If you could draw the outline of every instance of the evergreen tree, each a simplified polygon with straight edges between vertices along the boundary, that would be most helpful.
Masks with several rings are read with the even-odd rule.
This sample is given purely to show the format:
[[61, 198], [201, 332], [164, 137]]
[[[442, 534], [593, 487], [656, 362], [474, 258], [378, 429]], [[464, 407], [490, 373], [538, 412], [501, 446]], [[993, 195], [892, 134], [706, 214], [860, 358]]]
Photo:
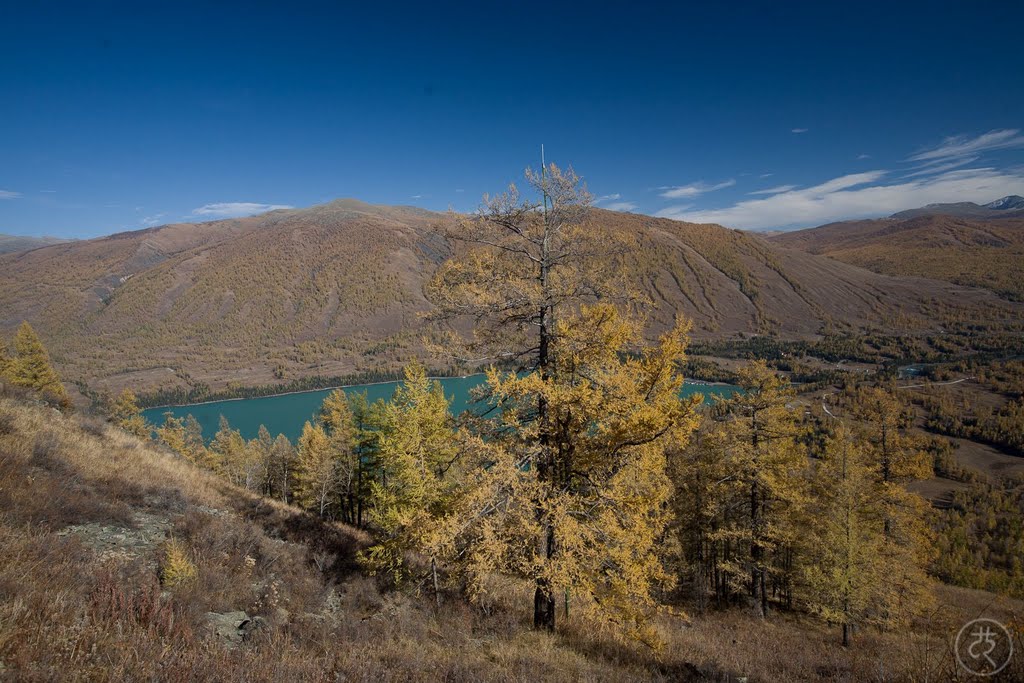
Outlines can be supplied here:
[[5, 382], [12, 381], [13, 360], [10, 356], [10, 351], [6, 340], [0, 335], [0, 382]]
[[707, 606], [707, 593], [711, 591], [720, 607], [729, 597], [729, 585], [721, 568], [731, 560], [734, 547], [720, 534], [730, 523], [740, 506], [731, 504], [735, 486], [735, 476], [727, 459], [723, 433], [709, 411], [704, 411], [701, 425], [685, 449], [676, 449], [670, 454], [670, 475], [674, 484], [673, 507], [676, 516], [674, 528], [679, 546], [676, 552], [681, 562], [680, 573], [692, 587], [697, 608], [703, 611]]
[[371, 487], [376, 482], [381, 481], [381, 467], [379, 455], [379, 436], [382, 428], [385, 402], [379, 400], [369, 405], [365, 391], [350, 396], [349, 401], [354, 427], [354, 449], [357, 466], [355, 489], [357, 493], [355, 524], [361, 528], [364, 524], [364, 515], [369, 506], [372, 493]]

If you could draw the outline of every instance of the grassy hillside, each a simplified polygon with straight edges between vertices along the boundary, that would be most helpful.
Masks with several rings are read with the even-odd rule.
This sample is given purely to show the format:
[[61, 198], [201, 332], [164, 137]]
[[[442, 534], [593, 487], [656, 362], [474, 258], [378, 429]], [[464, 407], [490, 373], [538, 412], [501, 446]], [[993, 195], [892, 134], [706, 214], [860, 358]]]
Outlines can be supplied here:
[[836, 223], [806, 230], [775, 235], [770, 238], [771, 243], [821, 255], [887, 275], [926, 277], [974, 287], [983, 287], [1009, 299], [1024, 301], [1024, 218], [1013, 218], [988, 220], [940, 215], [925, 215], [902, 219], [894, 218]]
[[316, 519], [295, 509], [254, 496], [95, 419], [64, 415], [9, 395], [0, 397], [0, 632], [0, 676], [23, 680], [357, 680], [361, 681], [724, 680], [744, 674], [750, 681], [877, 680], [947, 679], [955, 667], [945, 641], [967, 617], [982, 612], [1008, 622], [1020, 603], [965, 589], [938, 587], [942, 607], [909, 633], [864, 633], [852, 651], [837, 646], [834, 630], [798, 615], [778, 615], [766, 623], [739, 611], [715, 612], [689, 618], [665, 615], [657, 627], [669, 644], [662, 656], [615, 638], [606, 626], [575, 615], [556, 636], [532, 632], [523, 605], [526, 588], [508, 584], [482, 609], [470, 607], [454, 594], [444, 594], [442, 607], [414, 594], [385, 590], [358, 570], [353, 554], [368, 541], [360, 531]]
[[[131, 387], [143, 391], [283, 383], [297, 378], [395, 370], [412, 356], [424, 356], [421, 314], [430, 308], [422, 287], [451, 249], [439, 227], [442, 216], [413, 208], [373, 206], [348, 199], [306, 209], [275, 211], [261, 216], [199, 224], [178, 224], [0, 256], [0, 332], [27, 320], [41, 333], [65, 379], [94, 389]], [[888, 277], [794, 249], [785, 249], [754, 235], [711, 225], [697, 225], [643, 216], [594, 210], [589, 217], [629, 236], [638, 245], [619, 261], [630, 285], [648, 298], [651, 333], [665, 328], [678, 310], [693, 319], [696, 339], [768, 333], [791, 339], [811, 338], [826, 329], [920, 331], [938, 326], [935, 302], [947, 302], [971, 319], [1020, 315], [985, 292], [935, 282]]]

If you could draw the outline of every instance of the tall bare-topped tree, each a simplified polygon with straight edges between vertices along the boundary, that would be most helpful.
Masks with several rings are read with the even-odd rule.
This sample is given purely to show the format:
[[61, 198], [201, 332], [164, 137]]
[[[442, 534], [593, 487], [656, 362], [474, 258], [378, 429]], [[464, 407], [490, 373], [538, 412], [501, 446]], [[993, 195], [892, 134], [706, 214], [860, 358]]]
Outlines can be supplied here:
[[[510, 363], [520, 370], [538, 373], [544, 380], [549, 376], [551, 347], [556, 317], [562, 307], [578, 303], [586, 294], [594, 294], [596, 288], [588, 286], [586, 262], [594, 255], [581, 223], [592, 197], [573, 170], [563, 171], [553, 164], [537, 173], [527, 168], [526, 180], [540, 197], [524, 198], [513, 183], [506, 192], [493, 197], [485, 196], [478, 214], [468, 217], [452, 217], [446, 235], [457, 244], [468, 246], [460, 257], [445, 262], [429, 286], [429, 295], [437, 307], [436, 319], [470, 318], [474, 323], [474, 338], [465, 348], [469, 353], [482, 354], [474, 360]], [[536, 395], [537, 451], [532, 463], [541, 479], [547, 477], [552, 464], [546, 396]], [[554, 629], [555, 597], [545, 586], [538, 583], [535, 599], [534, 626]], [[553, 529], [549, 526], [539, 543], [538, 554], [550, 558], [553, 551]]]
[[[456, 256], [443, 264], [427, 289], [436, 307], [435, 319], [474, 327], [472, 338], [464, 343], [453, 333], [447, 347], [460, 349], [464, 360], [499, 364], [525, 374], [523, 381], [492, 374], [488, 384], [494, 404], [502, 404], [506, 414], [490, 447], [508, 446], [510, 458], [488, 457], [489, 491], [506, 490], [521, 472], [528, 472], [531, 483], [522, 485], [532, 503], [533, 547], [517, 571], [534, 580], [534, 627], [554, 630], [557, 585], [577, 570], [554, 568], [580, 565], [566, 560], [606, 560], [613, 544], [599, 540], [585, 553], [573, 547], [571, 514], [567, 516], [564, 495], [578, 495], [581, 486], [592, 493], [611, 483], [588, 481], [591, 476], [607, 477], [663, 441], [680, 438], [692, 428], [688, 409], [680, 404], [668, 409], [663, 403], [672, 391], [660, 392], [679, 377], [670, 369], [682, 353], [685, 326], [677, 328], [659, 370], [646, 391], [614, 395], [614, 400], [637, 399], [636, 410], [651, 410], [652, 395], [658, 395], [659, 429], [649, 434], [640, 425], [622, 426], [621, 443], [612, 443], [601, 458], [574, 460], [600, 419], [597, 412], [582, 410], [573, 417], [572, 406], [562, 401], [576, 391], [613, 400], [612, 364], [609, 359], [641, 341], [634, 327], [611, 340], [602, 337], [611, 315], [606, 307], [585, 312], [587, 302], [628, 303], [632, 298], [615, 273], [615, 254], [628, 247], [628, 237], [604, 229], [589, 214], [590, 195], [575, 172], [549, 165], [539, 173], [527, 170], [526, 180], [537, 196], [525, 199], [514, 185], [498, 196], [485, 198], [479, 213], [470, 217], [451, 216], [446, 234], [456, 245]], [[569, 355], [604, 350], [594, 367], [595, 377], [583, 377], [569, 370], [578, 366]], [[484, 559], [479, 546], [471, 553], [482, 567], [507, 549], [491, 548]], [[663, 458], [651, 456], [650, 476], [663, 478]], [[580, 571], [574, 575], [585, 585], [597, 586]], [[492, 503], [481, 501], [483, 508], [498, 514]], [[509, 482], [494, 481], [504, 471]], [[656, 573], [653, 565], [645, 564], [644, 572]], [[636, 585], [646, 585], [639, 572]], [[565, 534], [559, 538], [559, 521]], [[597, 385], [597, 377], [609, 384]]]

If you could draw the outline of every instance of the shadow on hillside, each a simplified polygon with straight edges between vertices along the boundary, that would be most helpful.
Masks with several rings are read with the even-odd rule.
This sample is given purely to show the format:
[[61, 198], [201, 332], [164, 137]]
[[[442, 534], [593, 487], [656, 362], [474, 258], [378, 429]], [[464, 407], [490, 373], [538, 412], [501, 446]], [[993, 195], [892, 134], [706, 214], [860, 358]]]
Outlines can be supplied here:
[[356, 557], [357, 553], [369, 545], [369, 537], [360, 530], [337, 523], [327, 522], [314, 515], [253, 494], [241, 494], [237, 488], [224, 484], [220, 488], [232, 511], [261, 528], [267, 536], [305, 546], [311, 558], [320, 555], [332, 558], [323, 568], [325, 577], [340, 582], [360, 570]]

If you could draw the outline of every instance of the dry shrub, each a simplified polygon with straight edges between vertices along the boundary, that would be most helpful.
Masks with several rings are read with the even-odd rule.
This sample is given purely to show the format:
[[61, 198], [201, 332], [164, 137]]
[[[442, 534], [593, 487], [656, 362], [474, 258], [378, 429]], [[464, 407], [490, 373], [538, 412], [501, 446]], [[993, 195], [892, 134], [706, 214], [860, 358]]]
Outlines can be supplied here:
[[198, 569], [191, 559], [188, 547], [179, 540], [172, 538], [165, 544], [163, 560], [160, 569], [161, 582], [165, 587], [173, 589], [182, 586], [188, 585], [194, 582], [198, 575]]
[[11, 434], [14, 432], [15, 426], [15, 416], [11, 413], [5, 410], [6, 411], [0, 411], [0, 436]]

